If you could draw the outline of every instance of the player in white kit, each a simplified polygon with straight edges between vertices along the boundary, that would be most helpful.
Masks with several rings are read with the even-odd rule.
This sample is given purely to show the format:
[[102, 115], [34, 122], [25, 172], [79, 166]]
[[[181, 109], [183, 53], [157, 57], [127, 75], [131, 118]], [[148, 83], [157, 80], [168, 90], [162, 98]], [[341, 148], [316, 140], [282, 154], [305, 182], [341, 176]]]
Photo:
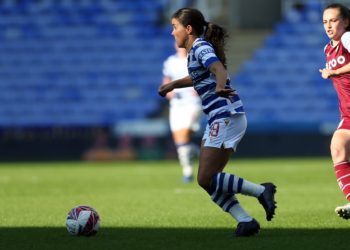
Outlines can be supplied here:
[[[185, 182], [189, 182], [193, 180], [193, 158], [198, 150], [198, 146], [197, 146], [191, 142], [192, 134], [200, 129], [201, 105], [201, 101], [193, 87], [186, 87], [188, 88], [177, 89], [167, 94], [170, 104], [169, 115], [170, 127], [175, 145], [176, 145], [179, 162], [182, 167], [183, 181]], [[175, 44], [176, 53], [168, 57], [163, 64], [163, 85], [175, 80], [182, 78], [188, 75], [187, 64], [187, 53], [185, 49], [179, 48]]]

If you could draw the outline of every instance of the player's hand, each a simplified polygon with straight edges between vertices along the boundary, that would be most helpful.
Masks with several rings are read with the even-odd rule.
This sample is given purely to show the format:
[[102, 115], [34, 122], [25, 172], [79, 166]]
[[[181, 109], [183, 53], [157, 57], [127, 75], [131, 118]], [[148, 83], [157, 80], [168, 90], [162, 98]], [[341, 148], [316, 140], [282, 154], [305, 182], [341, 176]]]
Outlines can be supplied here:
[[169, 84], [165, 84], [160, 86], [158, 90], [158, 94], [163, 97], [165, 97], [167, 93], [172, 91], [174, 88], [170, 82]]
[[333, 75], [335, 75], [335, 72], [332, 70], [330, 70], [325, 68], [323, 69], [319, 69], [319, 71], [321, 74], [322, 78], [327, 79]]
[[235, 95], [236, 95], [236, 91], [231, 89], [226, 88], [220, 89], [217, 88], [215, 91], [216, 94], [220, 96], [225, 98], [229, 98]]

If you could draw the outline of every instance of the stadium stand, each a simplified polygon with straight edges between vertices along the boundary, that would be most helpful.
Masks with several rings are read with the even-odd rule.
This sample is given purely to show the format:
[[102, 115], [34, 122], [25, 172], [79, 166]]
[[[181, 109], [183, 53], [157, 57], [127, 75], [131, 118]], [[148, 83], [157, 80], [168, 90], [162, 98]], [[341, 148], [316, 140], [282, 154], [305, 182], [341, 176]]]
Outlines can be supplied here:
[[161, 81], [161, 63], [172, 50], [172, 40], [169, 29], [159, 26], [162, 1], [94, 0], [77, 0], [48, 1], [32, 0], [15, 1], [3, 0], [0, 5], [0, 83], [0, 127], [92, 126], [110, 126], [122, 120], [130, 120], [145, 117], [159, 108], [159, 99], [155, 98], [158, 86]]
[[[28, 0], [18, 1], [2, 0], [0, 6], [0, 97], [0, 127], [81, 126], [110, 126], [122, 121], [146, 118], [160, 109], [156, 91], [161, 79], [161, 63], [172, 50], [173, 39], [170, 35], [169, 27], [160, 25], [164, 1], [92, 0], [72, 0], [52, 1]], [[277, 24], [272, 35], [266, 38], [264, 45], [255, 52], [253, 57], [242, 65], [240, 71], [232, 77], [244, 101], [250, 123], [251, 130], [276, 131], [280, 129], [319, 130], [328, 124], [334, 124], [337, 120], [335, 93], [329, 81], [324, 81], [320, 76], [318, 70], [324, 63], [323, 47], [327, 41], [323, 33], [321, 21], [322, 5], [314, 1], [307, 1], [303, 9], [291, 9], [285, 15], [284, 20]]]
[[252, 131], [269, 132], [278, 132], [283, 131], [294, 132], [313, 132], [318, 133], [331, 131], [334, 127], [338, 120], [337, 105], [337, 98], [331, 82], [321, 78], [318, 69], [323, 68], [325, 60], [323, 49], [328, 40], [324, 34], [322, 23], [322, 5], [315, 1], [305, 1], [304, 5], [297, 9], [291, 9], [286, 12], [283, 20], [275, 25], [273, 34], [266, 38], [262, 47], [257, 49], [251, 59], [243, 63], [239, 72], [232, 77], [243, 99]]
[[[147, 133], [151, 131], [167, 133], [164, 123], [158, 123], [159, 119], [148, 120], [156, 114], [162, 115], [160, 102], [167, 102], [156, 94], [162, 79], [161, 70], [163, 61], [173, 50], [173, 40], [170, 27], [162, 25], [167, 1], [119, 0], [0, 0], [0, 160], [12, 160], [77, 159], [92, 147], [106, 147], [109, 151], [111, 143], [124, 150], [126, 144], [118, 142], [130, 129]], [[337, 100], [330, 81], [324, 81], [317, 70], [324, 66], [323, 48], [327, 41], [321, 22], [322, 9], [318, 1], [305, 0], [305, 8], [287, 11], [283, 20], [274, 27], [273, 33], [264, 40], [263, 46], [257, 49], [250, 60], [245, 61], [231, 77], [243, 100], [248, 118], [248, 132], [240, 147], [240, 153], [247, 156], [264, 155], [305, 155], [328, 154], [328, 136], [338, 121]], [[147, 136], [138, 133], [135, 138], [129, 138], [137, 150], [143, 150], [142, 145], [149, 147]], [[152, 134], [161, 140], [156, 144], [164, 150], [169, 148], [167, 138]], [[147, 126], [139, 120], [149, 122]], [[300, 147], [300, 133], [303, 141]], [[322, 138], [319, 133], [326, 133]]]

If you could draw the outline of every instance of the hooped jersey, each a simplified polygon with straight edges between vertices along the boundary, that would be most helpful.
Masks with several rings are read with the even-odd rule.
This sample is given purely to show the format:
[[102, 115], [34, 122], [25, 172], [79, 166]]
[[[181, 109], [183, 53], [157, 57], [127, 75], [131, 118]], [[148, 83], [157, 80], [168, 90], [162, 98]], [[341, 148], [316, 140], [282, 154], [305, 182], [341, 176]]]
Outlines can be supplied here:
[[[345, 32], [342, 36], [338, 44], [333, 47], [330, 41], [325, 47], [324, 51], [326, 55], [326, 68], [328, 69], [335, 70], [344, 66], [350, 63], [350, 32]], [[330, 76], [338, 96], [340, 113], [342, 117], [350, 117], [350, 73], [347, 73], [336, 76]]]
[[[219, 60], [215, 53], [213, 46], [202, 38], [196, 38], [188, 55], [188, 71], [193, 83], [194, 87], [201, 99], [204, 113], [206, 114], [209, 125], [217, 119], [229, 117], [237, 113], [244, 113], [243, 105], [238, 94], [229, 99], [220, 96], [215, 93], [216, 83], [216, 76], [210, 72], [209, 68], [212, 63], [219, 61]], [[232, 89], [229, 78], [228, 77], [225, 88]]]

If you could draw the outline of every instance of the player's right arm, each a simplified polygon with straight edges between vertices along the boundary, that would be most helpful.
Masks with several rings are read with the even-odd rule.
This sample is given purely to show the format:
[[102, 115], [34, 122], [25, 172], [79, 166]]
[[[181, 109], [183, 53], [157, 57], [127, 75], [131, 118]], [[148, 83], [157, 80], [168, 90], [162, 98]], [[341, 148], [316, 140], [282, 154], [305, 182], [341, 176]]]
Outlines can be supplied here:
[[167, 93], [168, 93], [175, 89], [176, 88], [182, 88], [194, 86], [192, 80], [190, 76], [185, 76], [187, 77], [182, 78], [160, 86], [158, 90], [159, 95], [160, 95], [163, 97], [165, 97]]
[[[162, 85], [165, 85], [171, 83], [171, 81], [172, 81], [170, 77], [168, 77], [164, 76], [163, 79]], [[173, 91], [171, 91], [167, 93], [166, 96], [167, 99], [171, 100], [174, 96], [175, 95]]]
[[328, 69], [327, 68], [321, 69], [319, 71], [321, 74], [322, 78], [327, 79], [332, 76], [335, 76], [345, 74], [350, 72], [350, 63], [344, 66], [334, 70]]

